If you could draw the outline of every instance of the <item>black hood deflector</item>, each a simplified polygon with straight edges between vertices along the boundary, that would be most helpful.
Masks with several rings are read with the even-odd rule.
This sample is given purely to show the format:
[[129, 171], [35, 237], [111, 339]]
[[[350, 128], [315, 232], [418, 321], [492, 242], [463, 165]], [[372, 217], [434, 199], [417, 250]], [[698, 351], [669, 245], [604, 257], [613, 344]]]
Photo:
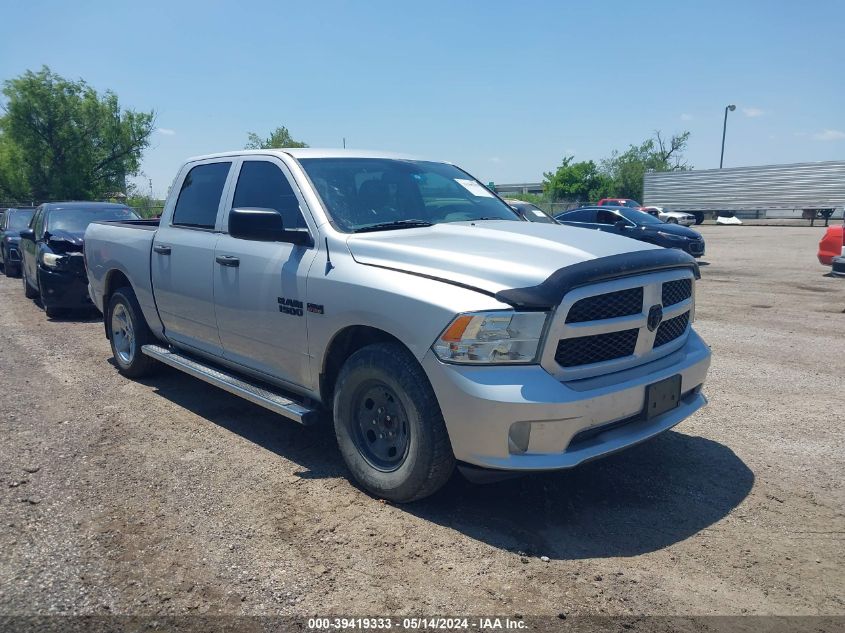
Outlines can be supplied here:
[[640, 274], [676, 269], [689, 269], [698, 280], [700, 273], [698, 265], [693, 257], [677, 249], [652, 249], [597, 258], [577, 263], [557, 270], [541, 283], [535, 286], [503, 290], [496, 293], [495, 298], [500, 301], [520, 308], [549, 309], [559, 305], [565, 294], [573, 289], [594, 283], [602, 282]]

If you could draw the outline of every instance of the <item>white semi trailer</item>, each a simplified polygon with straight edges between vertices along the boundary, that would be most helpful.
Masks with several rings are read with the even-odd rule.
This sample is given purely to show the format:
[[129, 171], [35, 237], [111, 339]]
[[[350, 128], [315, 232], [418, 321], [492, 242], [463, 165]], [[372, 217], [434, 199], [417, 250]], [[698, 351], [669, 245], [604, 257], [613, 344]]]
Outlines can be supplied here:
[[667, 210], [692, 213], [699, 224], [707, 217], [719, 215], [738, 215], [742, 217], [803, 217], [811, 220], [841, 215], [845, 202], [845, 160], [833, 161], [700, 170], [645, 173], [643, 205], [662, 207]]

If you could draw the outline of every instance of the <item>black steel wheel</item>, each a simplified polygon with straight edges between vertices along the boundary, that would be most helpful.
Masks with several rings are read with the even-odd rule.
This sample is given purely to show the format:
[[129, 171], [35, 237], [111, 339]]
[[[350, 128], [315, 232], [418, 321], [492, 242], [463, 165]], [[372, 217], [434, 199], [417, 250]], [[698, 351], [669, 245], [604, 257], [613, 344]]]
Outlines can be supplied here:
[[454, 469], [455, 461], [442, 413], [433, 390], [422, 367], [401, 343], [386, 342], [369, 345], [357, 351], [346, 360], [336, 380], [333, 403], [334, 427], [341, 454], [355, 480], [364, 488], [376, 496], [398, 502], [409, 502], [431, 495], [446, 483]]
[[372, 467], [385, 472], [393, 471], [400, 467], [407, 455], [409, 444], [409, 432], [407, 415], [399, 399], [390, 386], [378, 380], [371, 380], [361, 385], [353, 396], [353, 439], [360, 453]]

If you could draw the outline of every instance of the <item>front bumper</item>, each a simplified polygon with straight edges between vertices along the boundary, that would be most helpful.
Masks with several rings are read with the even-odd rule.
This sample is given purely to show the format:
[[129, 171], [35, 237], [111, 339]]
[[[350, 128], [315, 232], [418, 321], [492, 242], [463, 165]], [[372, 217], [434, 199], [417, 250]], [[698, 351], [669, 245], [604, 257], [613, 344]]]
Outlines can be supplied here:
[[17, 242], [7, 241], [0, 250], [0, 257], [5, 265], [11, 264], [15, 268], [20, 266], [21, 259], [19, 247]]
[[[612, 374], [561, 383], [538, 365], [483, 367], [445, 364], [430, 351], [423, 359], [423, 366], [438, 398], [456, 459], [473, 465], [498, 470], [533, 471], [569, 468], [618, 451], [646, 440], [676, 425], [706, 403], [701, 390], [710, 362], [710, 349], [692, 330], [685, 345], [675, 352], [652, 362]], [[648, 421], [643, 416], [646, 386], [678, 373], [682, 378], [680, 406]], [[513, 444], [512, 426], [516, 423], [523, 438], [527, 424], [531, 427], [525, 452]]]
[[71, 309], [91, 307], [93, 305], [89, 296], [86, 276], [72, 271], [50, 271], [38, 266], [38, 279], [41, 292], [41, 298], [45, 308]]

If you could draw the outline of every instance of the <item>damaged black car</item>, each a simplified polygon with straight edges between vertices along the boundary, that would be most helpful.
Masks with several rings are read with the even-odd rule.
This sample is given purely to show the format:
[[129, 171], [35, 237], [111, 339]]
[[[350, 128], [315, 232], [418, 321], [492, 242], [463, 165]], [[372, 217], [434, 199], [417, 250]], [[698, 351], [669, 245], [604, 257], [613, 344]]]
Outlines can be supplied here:
[[20, 232], [21, 268], [24, 291], [28, 298], [39, 298], [48, 317], [60, 316], [67, 310], [93, 307], [88, 292], [87, 278], [85, 269], [83, 236], [88, 225], [94, 221], [122, 221], [139, 219], [132, 209], [122, 204], [95, 202], [59, 202], [43, 204], [36, 209], [28, 228]]

